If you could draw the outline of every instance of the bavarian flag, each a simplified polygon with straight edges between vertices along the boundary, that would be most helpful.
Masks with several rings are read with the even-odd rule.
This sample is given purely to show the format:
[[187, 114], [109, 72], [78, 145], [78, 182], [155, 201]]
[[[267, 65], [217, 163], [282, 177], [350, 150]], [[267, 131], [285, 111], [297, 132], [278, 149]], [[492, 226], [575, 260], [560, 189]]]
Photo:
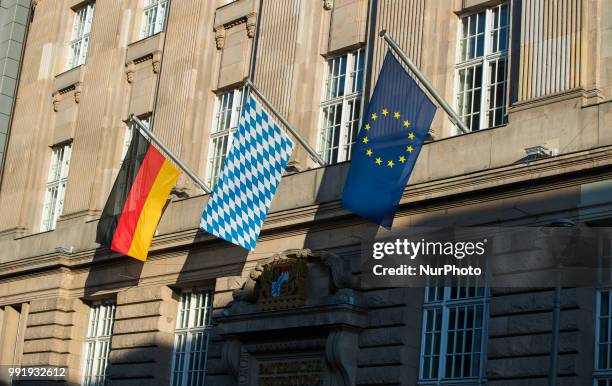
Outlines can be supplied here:
[[179, 170], [166, 159], [137, 129], [133, 129], [134, 133], [127, 153], [101, 216], [97, 229], [96, 242], [106, 246], [115, 251], [143, 261], [146, 260], [150, 245], [168, 197], [179, 176]]
[[389, 50], [386, 56], [364, 118], [364, 124], [359, 133], [354, 146], [348, 175], [343, 192], [342, 203], [345, 208], [386, 228], [390, 228], [398, 205], [427, 135], [435, 113], [436, 107]]

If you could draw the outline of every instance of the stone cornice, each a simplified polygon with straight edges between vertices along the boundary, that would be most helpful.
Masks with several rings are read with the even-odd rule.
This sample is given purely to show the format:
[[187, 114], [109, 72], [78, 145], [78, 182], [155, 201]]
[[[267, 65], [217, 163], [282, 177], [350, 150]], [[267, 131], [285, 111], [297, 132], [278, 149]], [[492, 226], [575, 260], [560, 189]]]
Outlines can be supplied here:
[[[524, 195], [608, 179], [612, 179], [612, 145], [526, 163], [509, 165], [408, 186], [405, 190], [397, 216], [404, 216], [481, 202], [501, 199], [519, 194]], [[338, 199], [326, 203], [305, 205], [300, 207], [270, 213], [266, 219], [260, 238], [261, 242], [309, 232], [365, 223], [342, 207]], [[92, 264], [96, 253], [96, 264], [123, 258], [121, 255], [101, 249], [90, 249], [68, 254], [56, 252], [0, 264], [0, 279], [37, 271], [61, 268], [77, 269]], [[196, 228], [157, 236], [154, 240], [151, 249], [149, 261], [162, 260], [171, 255], [184, 254], [187, 247], [206, 248], [213, 246], [217, 248], [232, 248], [232, 246], [209, 235], [200, 233]], [[436, 202], [433, 209], [426, 205], [438, 199], [454, 197], [443, 203]], [[520, 186], [528, 181], [529, 187]], [[328, 221], [333, 219], [333, 225]]]

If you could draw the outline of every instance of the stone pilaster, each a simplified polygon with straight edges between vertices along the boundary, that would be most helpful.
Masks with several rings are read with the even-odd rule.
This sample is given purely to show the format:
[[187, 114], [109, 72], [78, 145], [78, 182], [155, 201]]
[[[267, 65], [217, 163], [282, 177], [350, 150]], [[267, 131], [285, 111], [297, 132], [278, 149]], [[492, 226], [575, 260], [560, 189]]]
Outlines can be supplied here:
[[58, 297], [51, 299], [32, 300], [30, 304], [24, 340], [23, 354], [21, 362], [21, 366], [55, 366], [68, 368], [68, 384], [79, 384], [81, 376], [81, 365], [82, 359], [81, 355], [88, 315], [88, 308], [80, 299]]
[[[529, 379], [545, 381], [548, 376], [552, 333], [553, 303], [554, 292], [551, 288], [527, 293], [515, 290], [494, 290], [490, 303], [489, 331], [486, 369], [488, 385], [506, 385], [514, 379]], [[592, 314], [594, 294], [592, 289], [567, 288], [562, 291], [561, 305], [558, 364], [558, 385], [584, 385], [591, 382], [593, 364], [592, 355], [578, 355], [592, 351], [594, 333], [593, 329]]]
[[167, 287], [146, 287], [129, 289], [118, 294], [111, 350], [109, 361], [109, 385], [113, 386], [166, 385], [170, 383], [170, 369], [172, 361], [172, 356], [177, 303], [173, 296], [172, 290]]

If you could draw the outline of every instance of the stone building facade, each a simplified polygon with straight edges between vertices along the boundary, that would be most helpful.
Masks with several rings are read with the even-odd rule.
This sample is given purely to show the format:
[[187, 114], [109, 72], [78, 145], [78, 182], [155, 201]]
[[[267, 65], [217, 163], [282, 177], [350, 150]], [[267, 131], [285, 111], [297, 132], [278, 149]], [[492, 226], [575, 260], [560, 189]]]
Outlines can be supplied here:
[[[395, 217], [395, 226], [546, 225], [562, 217], [580, 223], [608, 225], [612, 208], [612, 2], [605, 0], [151, 0], [33, 0], [0, 194], [0, 365], [67, 367], [66, 385], [95, 384], [103, 379], [113, 386], [164, 385], [547, 385], [553, 303], [552, 289], [364, 289], [360, 284], [360, 241], [377, 228], [343, 209], [339, 201], [354, 137], [387, 48], [377, 32], [385, 28], [464, 119], [472, 131], [462, 136], [440, 108]], [[146, 264], [114, 253], [94, 243], [97, 221], [120, 166], [132, 128], [126, 123], [131, 113], [143, 119], [174, 153], [212, 185], [215, 181], [240, 111], [244, 81], [250, 76], [261, 91], [331, 165], [320, 168], [299, 145], [281, 183], [255, 250], [249, 253], [197, 230], [200, 216], [208, 197], [183, 174], [162, 217]], [[558, 363], [558, 385], [612, 385], [610, 293], [606, 288], [565, 288], [562, 293]], [[272, 282], [279, 269], [294, 272], [281, 297], [272, 294]], [[4, 372], [0, 382], [11, 384]]]

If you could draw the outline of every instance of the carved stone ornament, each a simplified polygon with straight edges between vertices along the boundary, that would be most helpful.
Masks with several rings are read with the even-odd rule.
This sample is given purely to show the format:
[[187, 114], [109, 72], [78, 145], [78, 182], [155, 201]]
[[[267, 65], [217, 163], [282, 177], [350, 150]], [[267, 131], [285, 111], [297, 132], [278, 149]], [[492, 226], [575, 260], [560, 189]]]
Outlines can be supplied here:
[[52, 104], [53, 102], [53, 108], [54, 112], [58, 112], [61, 99], [60, 98], [60, 93], [58, 92], [54, 92], [53, 95]]
[[356, 277], [351, 274], [350, 264], [345, 260], [330, 252], [323, 251], [317, 254], [317, 255], [325, 265], [329, 268], [333, 285], [338, 289], [343, 289], [345, 288], [357, 290], [360, 286], [359, 281]]
[[323, 0], [323, 6], [325, 10], [330, 10], [332, 9], [334, 4], [333, 1], [334, 0]]
[[308, 255], [303, 255], [298, 252], [285, 255], [280, 255], [271, 262], [263, 266], [263, 271], [259, 279], [260, 287], [257, 302], [258, 309], [264, 311], [268, 310], [287, 309], [301, 306], [305, 304], [307, 297], [307, 290], [308, 272], [307, 259]]
[[215, 31], [215, 40], [217, 49], [222, 49], [224, 46], [226, 34], [225, 27], [223, 26], [219, 26]]
[[32, 10], [33, 9], [35, 9], [40, 2], [40, 0], [32, 0], [31, 3]]
[[232, 295], [234, 300], [239, 301], [244, 301], [253, 303], [257, 300], [258, 290], [259, 289], [258, 284], [259, 279], [263, 272], [263, 267], [261, 264], [257, 264], [257, 266], [249, 273], [249, 277], [242, 286], [242, 287], [233, 291]]
[[256, 31], [256, 26], [257, 14], [255, 13], [249, 13], [251, 14], [247, 15], [247, 20], [246, 24], [247, 34], [248, 38], [254, 38]]
[[308, 260], [318, 260], [328, 268], [332, 284], [337, 289], [359, 289], [358, 279], [352, 275], [348, 262], [336, 255], [327, 251], [313, 252], [309, 249], [292, 249], [274, 256], [271, 262], [264, 264], [258, 264], [249, 274], [242, 287], [233, 291], [233, 299], [238, 302], [257, 303], [258, 308], [271, 306], [284, 308], [299, 306], [307, 294], [306, 284], [308, 272], [307, 264]]
[[160, 70], [161, 66], [161, 62], [162, 52], [159, 50], [157, 50], [152, 53], [152, 65], [153, 73], [158, 74]]
[[80, 102], [82, 90], [82, 85], [80, 82], [75, 85], [74, 94], [74, 99], [77, 104]]
[[326, 348], [326, 362], [331, 370], [330, 375], [330, 385], [338, 385], [347, 386], [356, 384], [356, 374], [357, 350], [351, 349], [358, 346], [358, 333], [355, 329], [341, 327], [330, 332], [327, 339]]
[[128, 83], [132, 83], [134, 80], [135, 69], [135, 65], [134, 61], [129, 61], [131, 62], [126, 63], [126, 78]]
[[243, 349], [241, 343], [238, 339], [231, 339], [226, 342], [223, 347], [222, 352], [221, 359], [224, 366], [236, 379], [239, 376], [240, 368], [240, 360]]

